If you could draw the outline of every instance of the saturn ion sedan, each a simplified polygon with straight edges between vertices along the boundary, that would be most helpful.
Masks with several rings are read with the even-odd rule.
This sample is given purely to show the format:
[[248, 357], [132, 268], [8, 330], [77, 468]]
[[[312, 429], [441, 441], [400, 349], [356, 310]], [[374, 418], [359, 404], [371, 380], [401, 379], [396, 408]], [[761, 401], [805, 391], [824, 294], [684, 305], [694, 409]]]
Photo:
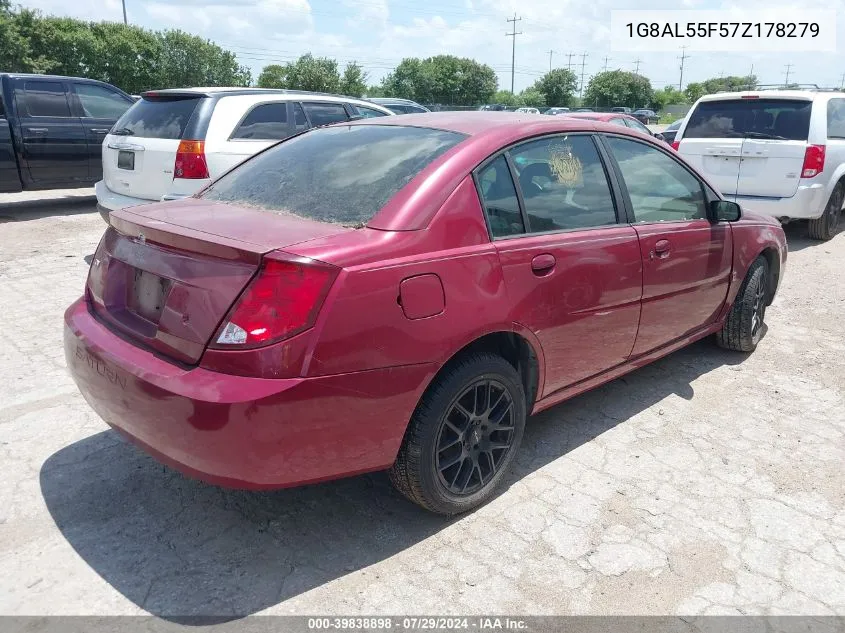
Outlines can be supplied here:
[[108, 424], [153, 456], [186, 474], [222, 486], [258, 489], [286, 487], [384, 469], [407, 498], [434, 512], [455, 515], [489, 500], [515, 458], [528, 416], [712, 334], [723, 347], [750, 353], [765, 333], [764, 318], [784, 272], [785, 236], [776, 220], [739, 210], [665, 144], [631, 129], [597, 121], [491, 112], [420, 114], [349, 122], [303, 132], [252, 157], [191, 198], [115, 211], [92, 260], [84, 296], [67, 308], [64, 342], [68, 366], [85, 399]]

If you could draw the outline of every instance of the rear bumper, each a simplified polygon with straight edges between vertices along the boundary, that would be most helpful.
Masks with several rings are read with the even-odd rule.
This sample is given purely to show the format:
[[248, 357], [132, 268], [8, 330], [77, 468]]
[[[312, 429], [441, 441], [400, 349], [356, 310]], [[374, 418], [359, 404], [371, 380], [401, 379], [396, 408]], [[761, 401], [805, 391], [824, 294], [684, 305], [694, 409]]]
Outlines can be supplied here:
[[272, 380], [236, 376], [173, 364], [120, 338], [92, 316], [82, 298], [70, 306], [65, 314], [64, 345], [67, 365], [84, 398], [107, 423], [161, 461], [186, 474], [214, 484], [240, 488], [277, 488], [336, 478], [389, 467], [394, 460], [408, 422], [420, 396], [436, 370], [435, 365], [417, 365], [331, 376]]
[[[821, 216], [827, 201], [827, 190], [823, 183], [807, 185], [800, 184], [794, 196], [787, 198], [770, 198], [747, 196], [735, 196], [735, 200], [742, 207], [770, 216], [778, 218], [797, 219], [814, 219]], [[733, 200], [734, 196], [725, 196]]]
[[210, 179], [194, 180], [177, 179], [173, 181], [171, 190], [165, 193], [157, 200], [133, 197], [120, 194], [110, 189], [103, 180], [95, 183], [95, 192], [99, 206], [106, 210], [106, 215], [111, 211], [148, 204], [155, 202], [181, 199], [195, 194], [210, 183]]

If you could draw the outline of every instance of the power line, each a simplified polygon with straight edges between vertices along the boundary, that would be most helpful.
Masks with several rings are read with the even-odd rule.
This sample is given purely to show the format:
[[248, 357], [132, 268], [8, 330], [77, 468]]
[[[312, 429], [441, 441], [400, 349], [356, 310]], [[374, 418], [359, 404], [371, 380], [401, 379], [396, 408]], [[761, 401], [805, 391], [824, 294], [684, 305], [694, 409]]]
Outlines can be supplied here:
[[522, 18], [517, 18], [516, 13], [514, 13], [514, 18], [505, 20], [509, 23], [513, 22], [513, 28], [511, 33], [506, 33], [506, 36], [512, 37], [512, 54], [511, 77], [511, 93], [515, 92], [514, 91], [515, 57], [515, 48], [516, 36], [522, 34], [522, 32], [516, 32], [516, 23], [522, 20]]
[[570, 52], [570, 53], [567, 54], [568, 61], [567, 62], [567, 69], [571, 71], [571, 60], [574, 55], [575, 57], [575, 54]]
[[685, 52], [687, 46], [681, 46], [682, 54], [680, 58], [680, 75], [678, 89], [679, 93], [683, 90], [682, 86], [683, 80], [684, 65], [685, 61], [688, 57]]
[[552, 69], [552, 59], [554, 51], [552, 50], [550, 50], [548, 51], [549, 55], [549, 70], [551, 73]]
[[581, 54], [582, 61], [581, 62], [581, 83], [579, 93], [579, 100], [583, 95], [584, 83], [585, 61], [588, 55], [586, 52]]

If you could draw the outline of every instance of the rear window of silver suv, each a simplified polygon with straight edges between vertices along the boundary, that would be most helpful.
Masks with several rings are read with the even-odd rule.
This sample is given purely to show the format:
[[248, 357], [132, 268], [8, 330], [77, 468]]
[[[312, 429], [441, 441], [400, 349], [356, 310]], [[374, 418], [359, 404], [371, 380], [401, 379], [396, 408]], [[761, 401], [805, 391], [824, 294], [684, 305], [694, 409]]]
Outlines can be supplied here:
[[740, 138], [744, 137], [765, 139], [805, 141], [808, 139], [812, 101], [805, 100], [762, 98], [745, 98], [700, 102], [691, 114], [683, 134], [683, 138]]

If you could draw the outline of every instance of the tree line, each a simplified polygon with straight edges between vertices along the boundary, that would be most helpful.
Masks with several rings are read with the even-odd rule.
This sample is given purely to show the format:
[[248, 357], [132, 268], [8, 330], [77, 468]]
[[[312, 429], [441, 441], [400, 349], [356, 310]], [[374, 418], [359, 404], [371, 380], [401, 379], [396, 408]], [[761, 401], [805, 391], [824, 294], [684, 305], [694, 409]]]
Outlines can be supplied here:
[[[258, 87], [294, 89], [371, 97], [380, 96], [408, 98], [420, 103], [465, 106], [495, 103], [513, 107], [572, 107], [578, 105], [603, 108], [616, 106], [649, 107], [658, 111], [671, 104], [690, 104], [705, 94], [727, 90], [752, 89], [758, 86], [755, 76], [728, 76], [690, 83], [682, 92], [670, 86], [655, 91], [646, 77], [619, 69], [598, 73], [579, 91], [577, 74], [566, 68], [553, 69], [517, 95], [498, 88], [497, 74], [491, 67], [472, 59], [442, 54], [424, 59], [406, 58], [376, 85], [368, 85], [368, 74], [354, 60], [341, 70], [337, 60], [306, 54], [288, 63], [266, 65], [255, 82]], [[206, 39], [177, 30], [156, 31], [110, 22], [93, 22], [42, 15], [39, 11], [12, 6], [9, 0], [0, 0], [0, 71], [26, 72], [88, 77], [104, 81], [133, 94], [156, 88], [196, 86], [252, 86], [250, 70], [238, 63], [235, 54]]]

